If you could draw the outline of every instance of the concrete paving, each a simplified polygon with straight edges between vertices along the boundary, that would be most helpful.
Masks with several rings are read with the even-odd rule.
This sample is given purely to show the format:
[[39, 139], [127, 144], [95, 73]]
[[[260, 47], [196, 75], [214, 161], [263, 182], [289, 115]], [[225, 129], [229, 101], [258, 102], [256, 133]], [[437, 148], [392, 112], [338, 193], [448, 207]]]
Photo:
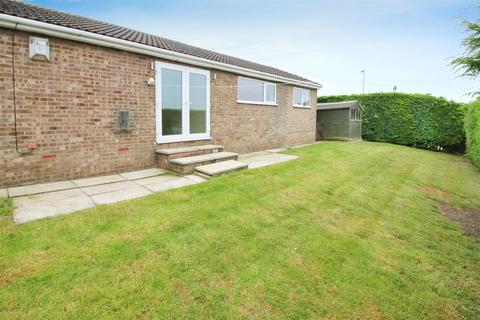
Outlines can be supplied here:
[[283, 152], [289, 149], [287, 148], [274, 148], [276, 149], [265, 150], [268, 152], [278, 153]]
[[0, 189], [0, 198], [7, 198], [8, 196], [8, 194], [7, 189]]
[[305, 144], [302, 144], [290, 147], [290, 149], [296, 149], [305, 147], [310, 146], [314, 144], [320, 143], [320, 141], [317, 141], [317, 142]]
[[156, 183], [146, 185], [145, 187], [153, 192], [159, 192], [182, 187], [198, 183], [184, 177], [180, 176], [176, 177], [167, 181]]
[[97, 194], [91, 196], [91, 198], [95, 204], [108, 204], [121, 201], [128, 200], [149, 195], [152, 192], [141, 186], [137, 185], [133, 183], [133, 186], [128, 187], [124, 189], [116, 190], [104, 193]]
[[90, 196], [107, 193], [124, 190], [137, 187], [138, 185], [131, 181], [121, 181], [123, 182], [119, 182], [99, 185], [80, 188], [86, 195]]
[[194, 183], [194, 184], [199, 183], [206, 181], [207, 180], [202, 177], [192, 174], [191, 175], [187, 175], [183, 177], [190, 180]]
[[10, 197], [15, 197], [50, 192], [63, 190], [77, 188], [71, 181], [59, 181], [61, 182], [46, 183], [31, 185], [16, 187], [8, 188], [8, 192]]
[[43, 218], [65, 214], [95, 206], [94, 202], [84, 193], [79, 189], [72, 189], [67, 190], [38, 194], [14, 198], [14, 204], [15, 208], [14, 215], [14, 221], [17, 223], [23, 223]]
[[243, 155], [239, 157], [238, 161], [248, 163], [249, 167], [247, 168], [252, 169], [272, 165], [292, 160], [299, 158], [296, 156], [276, 153], [262, 154], [256, 153], [254, 154], [249, 154]]
[[129, 180], [136, 180], [155, 176], [163, 174], [167, 172], [166, 170], [159, 168], [150, 168], [152, 169], [148, 169], [130, 172], [122, 173], [120, 175], [125, 178]]
[[135, 181], [135, 183], [140, 184], [138, 185], [144, 186], [157, 183], [164, 183], [171, 180], [178, 178], [178, 176], [176, 175], [170, 174], [168, 173], [157, 176], [141, 179]]
[[253, 158], [264, 156], [269, 156], [273, 154], [272, 152], [266, 151], [257, 151], [259, 152], [254, 152], [240, 155], [239, 158], [240, 160], [240, 158], [244, 159]]
[[80, 187], [84, 187], [103, 184], [118, 182], [127, 180], [126, 178], [119, 175], [110, 175], [108, 176], [103, 176], [88, 178], [74, 180], [72, 181], [76, 186]]
[[[92, 207], [98, 204], [107, 204], [142, 197], [157, 192], [188, 186], [206, 181], [203, 177], [195, 175], [178, 176], [158, 168], [148, 169], [114, 175], [95, 177], [70, 181], [64, 181], [3, 189], [0, 189], [0, 197], [13, 196], [14, 206], [14, 222], [23, 223], [34, 220], [68, 213]], [[241, 155], [237, 161], [247, 164], [249, 168], [257, 168], [296, 159], [297, 156], [282, 154], [283, 148]]]

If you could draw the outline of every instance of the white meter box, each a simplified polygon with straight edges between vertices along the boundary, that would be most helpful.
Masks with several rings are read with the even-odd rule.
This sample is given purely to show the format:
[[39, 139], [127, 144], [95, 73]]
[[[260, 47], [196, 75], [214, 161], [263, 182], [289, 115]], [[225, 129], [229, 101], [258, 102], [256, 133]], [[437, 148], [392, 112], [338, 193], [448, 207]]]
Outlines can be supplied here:
[[35, 58], [43, 58], [47, 60], [51, 60], [50, 59], [49, 40], [45, 38], [34, 37], [30, 37], [29, 46], [29, 52], [30, 58], [34, 59]]

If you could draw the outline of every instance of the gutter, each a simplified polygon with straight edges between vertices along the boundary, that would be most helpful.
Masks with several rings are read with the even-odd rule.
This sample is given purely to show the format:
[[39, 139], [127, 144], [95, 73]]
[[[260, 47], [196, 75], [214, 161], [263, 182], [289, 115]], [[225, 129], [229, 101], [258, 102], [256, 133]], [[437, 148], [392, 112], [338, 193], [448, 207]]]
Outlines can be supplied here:
[[4, 27], [12, 29], [16, 26], [16, 29], [29, 32], [43, 34], [65, 39], [97, 45], [141, 54], [202, 67], [216, 69], [231, 72], [242, 75], [290, 84], [313, 89], [321, 89], [322, 85], [288, 78], [245, 68], [205, 59], [154, 47], [129, 41], [106, 36], [47, 23], [0, 13], [0, 27]]

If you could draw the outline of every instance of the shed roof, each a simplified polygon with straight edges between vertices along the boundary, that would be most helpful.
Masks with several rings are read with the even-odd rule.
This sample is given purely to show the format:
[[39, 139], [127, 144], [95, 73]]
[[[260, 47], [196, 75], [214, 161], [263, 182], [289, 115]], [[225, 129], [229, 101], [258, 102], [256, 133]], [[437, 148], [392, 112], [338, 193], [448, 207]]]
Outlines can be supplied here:
[[10, 0], [0, 0], [0, 14], [8, 15], [41, 22], [96, 34], [162, 49], [191, 56], [205, 59], [233, 66], [249, 69], [302, 82], [318, 87], [322, 86], [315, 82], [288, 72], [269, 66], [256, 63], [231, 56], [208, 50], [186, 44], [154, 35], [96, 20], [38, 6], [18, 1]]
[[317, 103], [317, 110], [324, 110], [343, 109], [349, 109], [353, 107], [357, 107], [363, 108], [358, 100], [353, 100], [351, 101], [332, 102], [330, 103]]

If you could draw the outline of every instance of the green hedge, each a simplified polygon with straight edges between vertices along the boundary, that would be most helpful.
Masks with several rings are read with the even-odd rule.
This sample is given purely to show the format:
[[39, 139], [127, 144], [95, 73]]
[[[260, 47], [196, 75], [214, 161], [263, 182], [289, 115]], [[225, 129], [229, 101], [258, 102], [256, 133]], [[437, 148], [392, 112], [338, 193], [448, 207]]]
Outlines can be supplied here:
[[468, 157], [472, 159], [472, 160], [476, 165], [480, 166], [480, 99], [476, 99], [478, 100], [469, 105], [466, 113], [465, 120], [466, 144], [466, 149]]
[[463, 128], [464, 112], [461, 104], [441, 98], [422, 94], [388, 93], [373, 93], [362, 95], [347, 95], [319, 97], [317, 102], [333, 102], [351, 100], [359, 100], [363, 107], [362, 137], [366, 140], [391, 143], [427, 149], [458, 149], [464, 147], [465, 137]]

